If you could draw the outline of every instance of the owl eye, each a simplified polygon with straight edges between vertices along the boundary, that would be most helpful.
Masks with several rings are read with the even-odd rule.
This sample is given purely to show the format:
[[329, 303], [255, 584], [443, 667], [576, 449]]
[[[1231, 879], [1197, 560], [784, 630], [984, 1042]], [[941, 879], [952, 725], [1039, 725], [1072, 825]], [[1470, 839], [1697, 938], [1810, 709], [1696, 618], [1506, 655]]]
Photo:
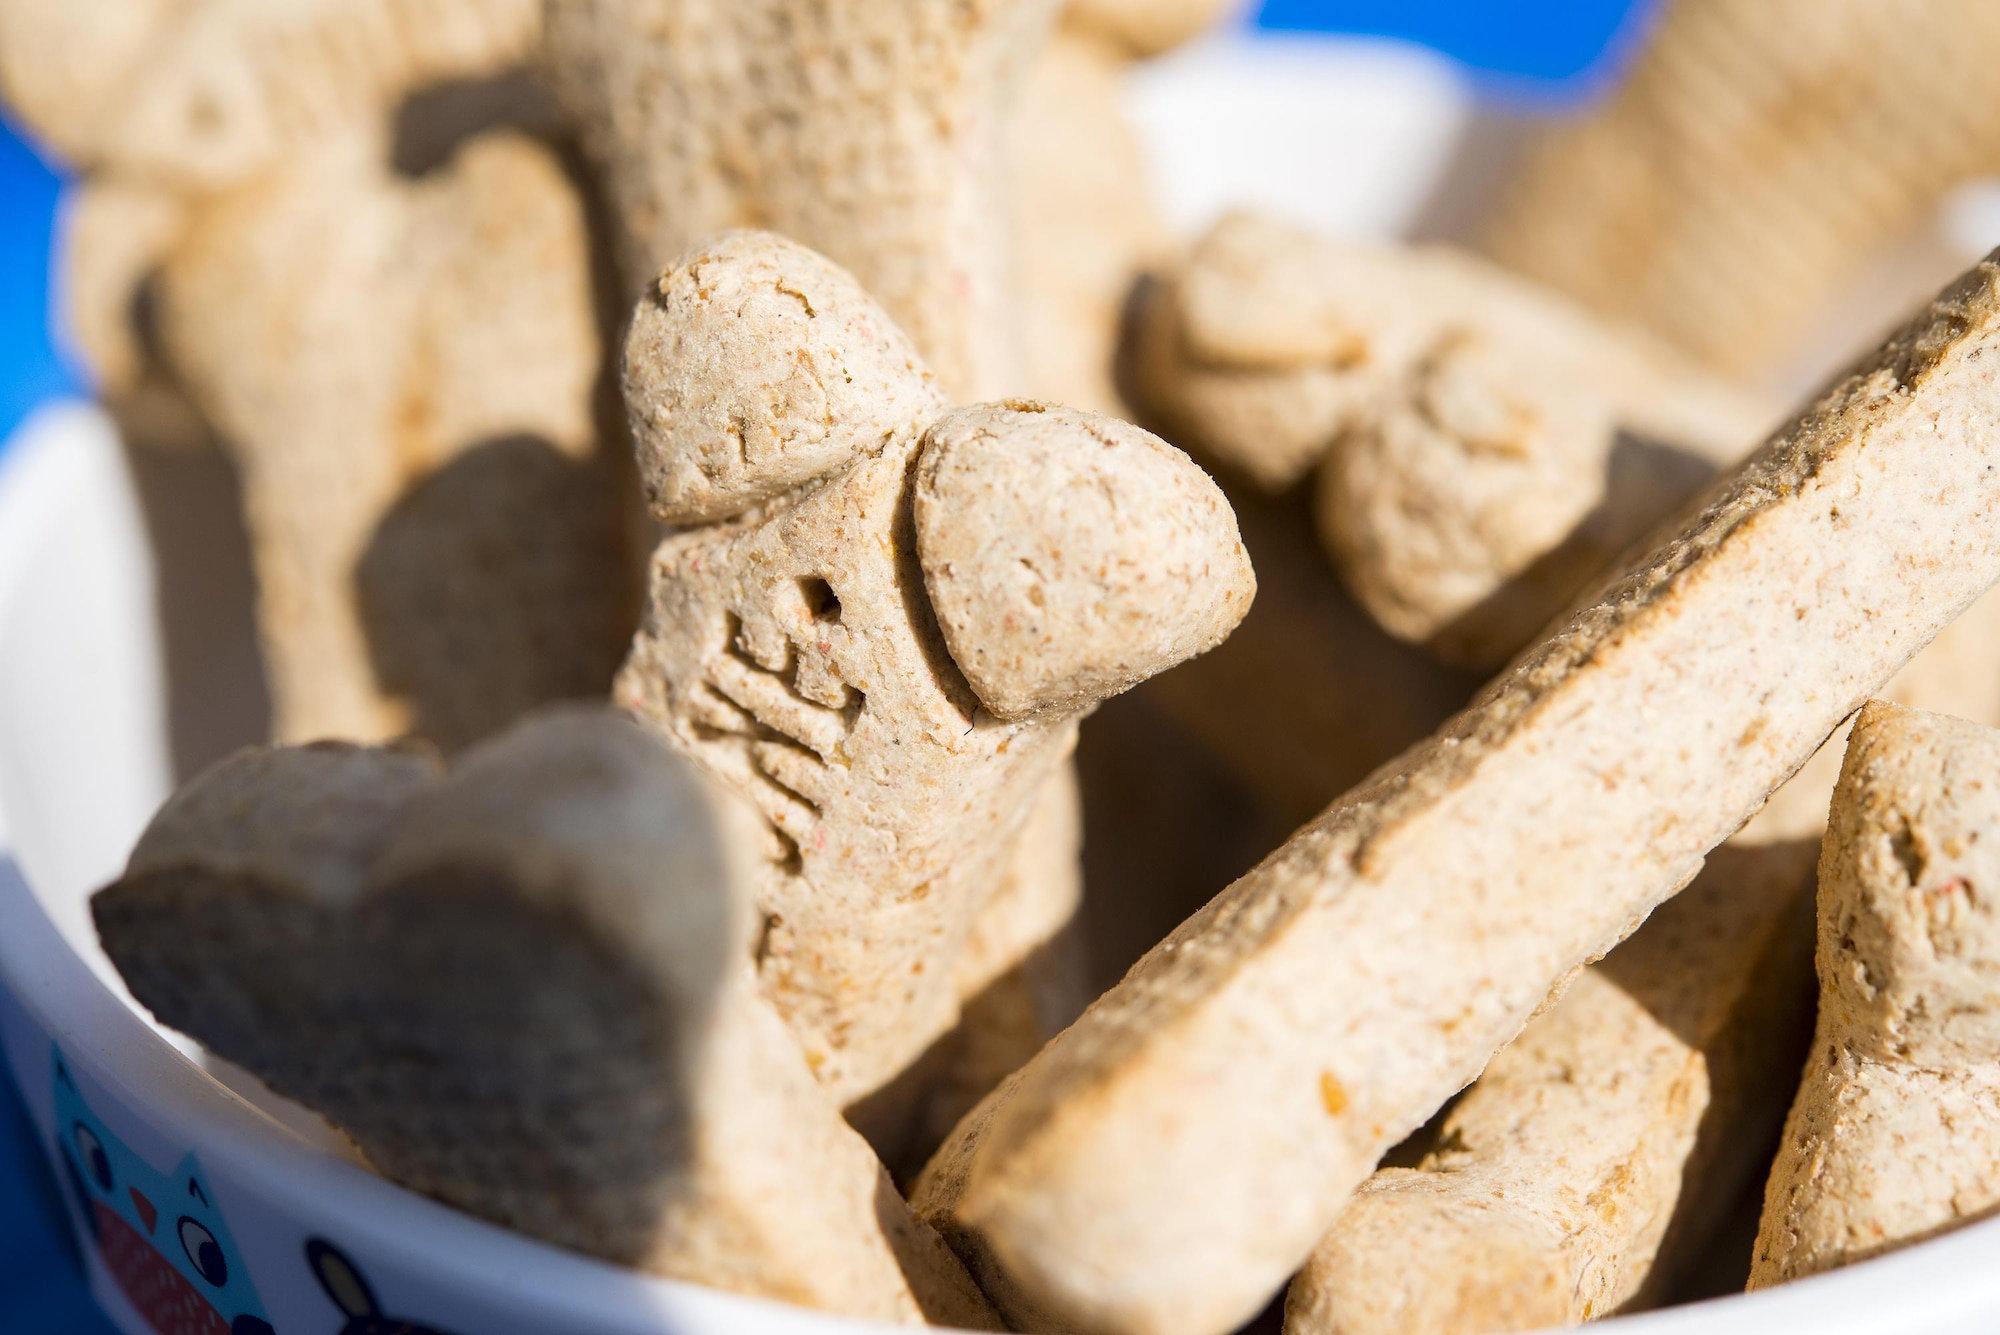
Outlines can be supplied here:
[[210, 1231], [197, 1221], [183, 1216], [178, 1223], [178, 1233], [187, 1256], [199, 1274], [212, 1286], [221, 1287], [227, 1282], [228, 1268], [221, 1248]]
[[109, 1192], [113, 1185], [113, 1175], [107, 1154], [98, 1138], [87, 1126], [79, 1122], [73, 1125], [73, 1141], [86, 1169], [101, 1190]]

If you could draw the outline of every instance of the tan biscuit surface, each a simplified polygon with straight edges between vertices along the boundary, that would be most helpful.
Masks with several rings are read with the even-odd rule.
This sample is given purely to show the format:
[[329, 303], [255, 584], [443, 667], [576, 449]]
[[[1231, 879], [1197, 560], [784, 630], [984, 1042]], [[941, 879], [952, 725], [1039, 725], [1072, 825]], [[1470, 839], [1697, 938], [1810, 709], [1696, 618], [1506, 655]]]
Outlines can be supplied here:
[[1242, 213], [1221, 221], [1143, 304], [1133, 354], [1135, 392], [1186, 441], [1274, 490], [1290, 485], [1323, 460], [1317, 509], [1320, 533], [1350, 589], [1385, 628], [1454, 662], [1490, 668], [1504, 661], [1576, 594], [1591, 575], [1699, 489], [1712, 465], [1736, 460], [1768, 423], [1755, 403], [1637, 336], [1601, 325], [1561, 300], [1471, 258], [1446, 251], [1342, 244]]
[[[769, 822], [768, 861], [760, 876], [760, 976], [822, 1078], [844, 1104], [882, 1088], [953, 1024], [960, 999], [954, 971], [976, 919], [1010, 865], [1021, 867], [1012, 842], [1073, 746], [1076, 717], [1103, 696], [1218, 639], [1247, 604], [1254, 583], [1224, 501], [1186, 457], [1134, 429], [1083, 413], [1019, 403], [947, 412], [924, 366], [848, 275], [806, 249], [766, 234], [727, 233], [682, 259], [658, 283], [635, 318], [625, 374], [647, 477], [695, 476], [701, 461], [719, 457], [744, 513], [669, 537], [653, 556], [651, 602], [618, 685], [618, 699], [650, 719], [757, 804]], [[829, 472], [753, 506], [768, 476], [795, 477], [792, 453], [776, 448], [739, 458], [702, 432], [755, 441], [791, 439], [834, 349], [855, 372], [812, 426], [837, 445]], [[753, 358], [715, 360], [712, 381], [675, 401], [736, 404], [731, 413], [683, 416], [657, 408], [682, 373], [652, 360], [698, 332], [764, 345]], [[1080, 475], [1107, 489], [1118, 505], [1113, 523], [1096, 496], [1023, 514], [1006, 507]], [[1049, 676], [1028, 653], [1047, 639], [1081, 648]], [[864, 372], [887, 381], [870, 402]]]
[[1821, 986], [1818, 1031], [1770, 1178], [1750, 1280], [1753, 1289], [1819, 1272], [1921, 1240], [1988, 1214], [2000, 1200], [2000, 1037], [1992, 978], [2000, 945], [1989, 897], [2000, 825], [2000, 732], [1965, 721], [1873, 701], [1856, 720], [1834, 798], [1820, 865], [1818, 966]]
[[2000, 501], [2000, 476], [1989, 470], [2000, 352], [2000, 268], [1989, 261], [1974, 270], [1716, 491], [1691, 525], [1603, 589], [1432, 740], [1337, 804], [1176, 932], [969, 1119], [920, 1182], [917, 1198], [1012, 1321], [1055, 1329], [1214, 1333], [1248, 1316], [1303, 1259], [1380, 1154], [1472, 1078], [1574, 969], [1605, 951], [1697, 872], [1703, 855], [1740, 825], [1852, 709], [2000, 575], [2000, 554], [1985, 538]]
[[728, 801], [646, 732], [607, 710], [546, 714], [470, 752], [448, 776], [409, 756], [342, 746], [241, 753], [198, 779], [162, 809], [122, 879], [93, 901], [100, 933], [137, 996], [167, 1022], [333, 1119], [390, 1179], [557, 1245], [699, 1282], [871, 1318], [990, 1325], [984, 1306], [937, 1239], [907, 1215], [865, 1144], [841, 1122], [742, 965], [752, 921]]
[[1113, 419], [1036, 404], [981, 405], [951, 412], [928, 427], [915, 484], [912, 516], [925, 582], [947, 648], [984, 706], [1002, 719], [1078, 712], [1220, 642], [1249, 609], [1253, 588], [1231, 510], [1212, 482], [1185, 455], [1141, 429]]
[[1141, 0], [1071, 0], [1050, 38], [1030, 65], [1008, 116], [1006, 129], [1013, 275], [1025, 390], [1031, 395], [1075, 407], [1129, 416], [1114, 382], [1114, 364], [1127, 301], [1142, 271], [1169, 253], [1174, 241], [1154, 205], [1144, 152], [1122, 106], [1127, 74], [1135, 60], [1158, 55], [1212, 26], [1229, 6], [1213, 0]]
[[159, 291], [164, 343], [195, 400], [228, 439], [242, 472], [259, 584], [259, 619], [281, 739], [386, 737], [413, 727], [449, 748], [466, 744], [547, 699], [597, 694], [608, 684], [634, 604], [616, 489], [597, 459], [590, 398], [599, 360], [583, 217], [575, 193], [548, 152], [510, 135], [477, 137], [444, 168], [414, 183], [393, 178], [378, 134], [360, 131], [328, 142], [289, 167], [206, 205], [165, 264]]
[[1699, 878], [1606, 959], [1588, 970], [1492, 1062], [1444, 1120], [1437, 1147], [1414, 1168], [1378, 1168], [1288, 1289], [1285, 1326], [1290, 1335], [1464, 1335], [1572, 1324], [1625, 1309], [1658, 1294], [1763, 1164], [1759, 1156], [1782, 1118], [1792, 1071], [1810, 1021], [1810, 934], [1806, 929], [1814, 845], [1804, 840], [1773, 847], [1719, 849]]
[[111, 168], [180, 188], [210, 190], [251, 179], [323, 135], [384, 114], [409, 90], [428, 83], [485, 75], [527, 61], [539, 37], [542, 14], [535, 0], [145, 0], [9, 0], [0, 6], [0, 95], [76, 167]]
[[1230, 11], [1240, 7], [1235, 0], [1071, 0], [1064, 16], [1065, 24], [1114, 44], [1135, 57], [1155, 56], [1178, 46], [1218, 23]]
[[949, 0], [887, 6], [868, 0], [555, 0], [548, 13], [552, 61], [562, 93], [605, 171], [625, 235], [627, 273], [648, 277], [710, 234], [731, 226], [755, 225], [790, 235], [849, 268], [910, 335], [954, 396], [975, 399], [1018, 392], [1008, 293], [1001, 143], [1008, 96], [1057, 7], [1056, 0], [997, 0], [971, 7]]
[[1872, 0], [1678, 0], [1666, 9], [1628, 79], [1593, 113], [1554, 124], [1536, 136], [1492, 216], [1483, 245], [1495, 258], [1602, 313], [1642, 325], [1718, 367], [1740, 375], [1767, 372], [1804, 335], [1829, 298], [1911, 229], [1926, 224], [1949, 190], [2000, 167], [2000, 100], [1985, 77], [1984, 54], [2000, 42], [2000, 10], [1982, 0], [1917, 0], [1887, 7]]

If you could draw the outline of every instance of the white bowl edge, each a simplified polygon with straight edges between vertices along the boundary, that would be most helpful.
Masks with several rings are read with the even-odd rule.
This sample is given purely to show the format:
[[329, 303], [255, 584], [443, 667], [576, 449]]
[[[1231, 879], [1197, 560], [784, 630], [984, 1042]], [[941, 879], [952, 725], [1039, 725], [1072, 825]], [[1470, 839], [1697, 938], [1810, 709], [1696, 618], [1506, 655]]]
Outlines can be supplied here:
[[[362, 1264], [387, 1310], [467, 1335], [567, 1331], [587, 1335], [825, 1335], [890, 1329], [646, 1276], [533, 1242], [405, 1191], [296, 1136], [217, 1081], [159, 1033], [92, 964], [84, 900], [93, 880], [37, 890], [10, 847], [8, 832], [20, 830], [18, 757], [0, 749], [0, 1049], [17, 1081], [44, 1151], [58, 1172], [51, 1047], [59, 1048], [91, 1105], [155, 1169], [166, 1173], [190, 1153], [236, 1223], [237, 1241], [272, 1321], [283, 1334], [330, 1327], [332, 1310], [299, 1261], [304, 1236], [328, 1236]], [[2000, 1218], [1840, 1271], [1771, 1290], [1614, 1319], [1614, 1329], [1634, 1335], [1804, 1335], [1970, 1335], [2000, 1326]], [[143, 609], [148, 576], [115, 437], [97, 410], [67, 404], [32, 421], [0, 462], [0, 694], [10, 683], [20, 591], [47, 573], [46, 548], [68, 521], [92, 513], [129, 528], [97, 575], [113, 608]], [[123, 1329], [147, 1334], [80, 1230], [95, 1291]], [[127, 786], [126, 805], [145, 793], [144, 809], [111, 813], [133, 835], [166, 785], [163, 751], [159, 771]], [[133, 662], [123, 683], [90, 682], [91, 692], [157, 690], [157, 668]], [[155, 702], [92, 700], [128, 727], [158, 715]], [[96, 852], [98, 879], [116, 872], [126, 847]], [[3, 725], [23, 704], [0, 698], [0, 748], [12, 740]], [[57, 870], [93, 862], [43, 857]]]

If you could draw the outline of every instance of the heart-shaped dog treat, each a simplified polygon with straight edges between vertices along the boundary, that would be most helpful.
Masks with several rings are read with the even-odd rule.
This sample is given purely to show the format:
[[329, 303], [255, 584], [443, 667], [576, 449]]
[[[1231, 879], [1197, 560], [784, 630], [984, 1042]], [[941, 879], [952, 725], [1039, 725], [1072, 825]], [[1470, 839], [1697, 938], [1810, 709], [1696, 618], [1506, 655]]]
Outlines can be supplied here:
[[125, 876], [93, 901], [101, 937], [136, 996], [160, 1017], [342, 1127], [384, 1175], [455, 1206], [564, 1247], [686, 1279], [866, 1317], [988, 1324], [985, 1307], [936, 1237], [909, 1217], [868, 1148], [842, 1121], [746, 969], [752, 918], [734, 823], [750, 818], [647, 731], [614, 713], [571, 709], [540, 716], [469, 752], [448, 775], [412, 754], [335, 745], [242, 753], [198, 778], [164, 807], [138, 845]]

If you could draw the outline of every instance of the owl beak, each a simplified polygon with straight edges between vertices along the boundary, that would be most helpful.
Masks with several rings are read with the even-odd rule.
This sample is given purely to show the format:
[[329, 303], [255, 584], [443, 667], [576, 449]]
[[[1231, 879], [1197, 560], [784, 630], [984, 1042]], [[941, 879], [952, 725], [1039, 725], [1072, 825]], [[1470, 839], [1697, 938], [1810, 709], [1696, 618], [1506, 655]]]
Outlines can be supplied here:
[[149, 1235], [153, 1233], [157, 1220], [157, 1208], [135, 1188], [129, 1188], [129, 1195]]

